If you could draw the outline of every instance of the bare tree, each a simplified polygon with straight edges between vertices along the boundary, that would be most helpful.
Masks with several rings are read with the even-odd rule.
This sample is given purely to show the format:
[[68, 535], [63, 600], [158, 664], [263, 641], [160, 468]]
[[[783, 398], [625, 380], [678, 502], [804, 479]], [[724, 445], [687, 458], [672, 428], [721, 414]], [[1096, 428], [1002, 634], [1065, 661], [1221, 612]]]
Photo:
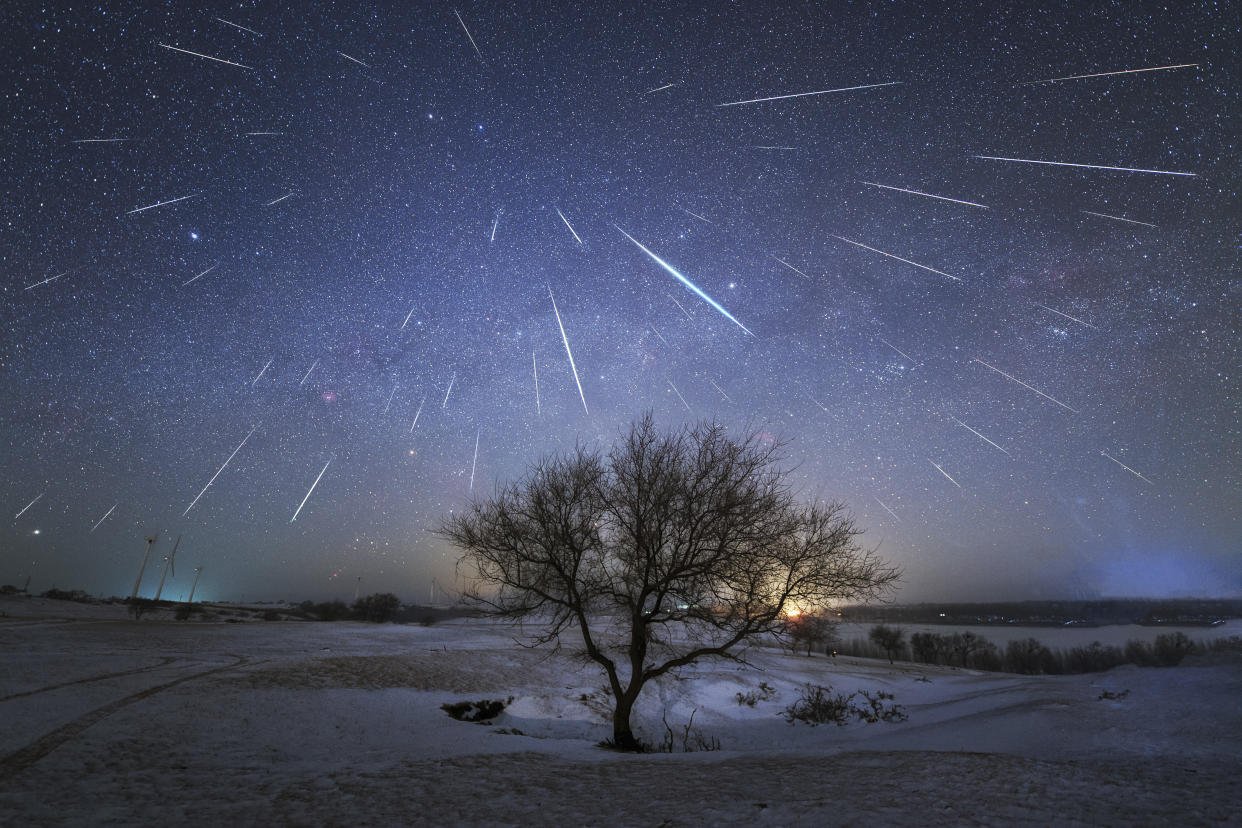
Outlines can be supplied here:
[[784, 631], [789, 641], [791, 649], [795, 652], [805, 647], [808, 658], [816, 647], [822, 647], [830, 654], [839, 639], [839, 634], [836, 622], [826, 614], [799, 613], [788, 618]]
[[735, 437], [713, 422], [662, 434], [648, 412], [607, 456], [580, 446], [569, 454], [545, 458], [520, 479], [444, 521], [439, 532], [464, 550], [459, 564], [470, 584], [466, 594], [496, 614], [513, 618], [532, 618], [539, 624], [535, 642], [562, 646], [573, 633], [582, 638], [582, 656], [600, 666], [607, 677], [613, 701], [613, 743], [621, 749], [640, 749], [629, 719], [644, 684], [675, 669], [709, 657], [736, 657], [733, 650], [755, 636], [780, 635], [790, 609], [813, 612], [841, 600], [875, 597], [891, 588], [900, 573], [857, 544], [859, 530], [840, 503], [805, 505], [796, 500], [779, 466], [778, 445], [753, 434]]
[[870, 640], [885, 651], [890, 660], [890, 664], [894, 663], [895, 656], [900, 654], [905, 646], [904, 636], [905, 632], [901, 627], [892, 627], [880, 624], [873, 627], [869, 634]]

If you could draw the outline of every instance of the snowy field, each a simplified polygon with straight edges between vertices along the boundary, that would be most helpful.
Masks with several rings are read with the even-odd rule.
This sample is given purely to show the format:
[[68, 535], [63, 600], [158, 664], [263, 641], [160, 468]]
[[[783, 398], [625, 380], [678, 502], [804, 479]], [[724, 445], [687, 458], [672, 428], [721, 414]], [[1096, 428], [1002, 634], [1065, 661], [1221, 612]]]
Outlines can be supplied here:
[[[1026, 677], [855, 659], [795, 656], [773, 649], [751, 649], [747, 665], [713, 663], [685, 670], [645, 689], [638, 716], [641, 736], [660, 742], [665, 718], [679, 737], [693, 713], [693, 728], [720, 751], [626, 756], [595, 747], [612, 729], [599, 714], [603, 674], [566, 658], [516, 646], [505, 628], [480, 620], [458, 620], [429, 627], [301, 622], [207, 623], [125, 618], [123, 608], [4, 597], [0, 602], [0, 823], [18, 825], [816, 825], [1169, 825], [1236, 824], [1242, 803], [1242, 663], [1222, 658], [1171, 669], [1124, 668], [1086, 676]], [[842, 691], [889, 690], [910, 715], [904, 724], [788, 725], [780, 714], [808, 681]], [[439, 709], [444, 702], [511, 697], [508, 709], [489, 724], [456, 722]], [[776, 694], [751, 708], [735, 699], [765, 682]], [[1097, 628], [1073, 644], [1102, 638]]]

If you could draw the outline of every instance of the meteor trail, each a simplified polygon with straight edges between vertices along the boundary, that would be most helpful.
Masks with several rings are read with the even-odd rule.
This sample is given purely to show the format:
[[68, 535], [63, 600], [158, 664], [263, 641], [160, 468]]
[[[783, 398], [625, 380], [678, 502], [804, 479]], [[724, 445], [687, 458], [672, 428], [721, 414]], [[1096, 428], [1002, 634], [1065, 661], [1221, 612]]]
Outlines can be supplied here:
[[668, 384], [672, 389], [689, 413], [694, 413], [680, 392], [671, 380], [667, 380]]
[[1152, 485], [1156, 485], [1153, 482], [1140, 473], [1110, 455], [1105, 451], [1101, 450], [1101, 455], [1109, 459], [1127, 471], [1133, 474], [1144, 481]]
[[537, 407], [537, 416], [541, 416], [541, 407], [538, 381], [536, 355], [535, 352], [532, 352], [532, 364]]
[[959, 420], [955, 417], [951, 416], [951, 419], [956, 423], [969, 431], [990, 445], [991, 445], [1009, 456], [1009, 452], [976, 430]]
[[901, 84], [903, 82], [887, 82], [818, 91], [781, 95], [717, 104], [717, 108], [780, 100], [812, 96], [881, 87]]
[[280, 202], [294, 195], [294, 192], [289, 192], [289, 193], [265, 204], [264, 206], [270, 206]]
[[84, 139], [74, 140], [73, 143], [106, 143], [125, 142], [132, 139], [118, 138], [108, 138], [106, 139]]
[[383, 413], [387, 414], [391, 405], [392, 400], [398, 387], [395, 384], [392, 390], [388, 399]]
[[498, 226], [498, 217], [494, 220], [491, 232], [490, 241], [494, 243], [497, 228]]
[[756, 336], [725, 309], [687, 278], [621, 228], [614, 224], [617, 229], [658, 264], [718, 311], [752, 337]]
[[442, 404], [442, 409], [446, 408], [449, 397], [455, 381], [455, 370], [451, 377], [451, 379]]
[[1158, 228], [1158, 225], [1117, 216], [1110, 215], [1091, 211], [1083, 210], [1082, 212], [1086, 214], [1112, 220], [1140, 225], [1153, 228]]
[[224, 18], [214, 17], [217, 21], [258, 36], [262, 37], [262, 35], [256, 31], [232, 22], [222, 19]]
[[576, 369], [572, 353], [553, 295], [549, 287], [549, 293], [553, 306], [554, 312], [567, 353], [575, 380], [585, 412], [589, 415], [589, 411]]
[[581, 245], [583, 242], [559, 208], [555, 208], [558, 214], [576, 240]]
[[332, 458], [329, 459], [315, 480], [295, 512], [290, 522], [294, 522], [325, 472]]
[[859, 183], [875, 187], [946, 201], [986, 209], [990, 209], [988, 206], [973, 202], [951, 198], [903, 188], [866, 181], [859, 180]]
[[715, 381], [709, 379], [709, 381], [722, 395], [727, 401], [732, 402], [731, 398], [728, 395]]
[[486, 62], [481, 52], [459, 12], [454, 8], [454, 13], [470, 41], [471, 44], [481, 61]]
[[474, 451], [469, 488], [469, 493], [472, 494], [476, 468], [477, 468], [477, 461], [479, 442], [481, 431], [477, 430], [476, 433], [476, 441]]
[[826, 414], [829, 409], [813, 397], [808, 394], [806, 396], [818, 407], [822, 409]]
[[694, 320], [692, 316], [688, 312], [680, 302], [670, 295], [668, 296], [669, 299], [674, 302], [687, 318], [689, 320], [693, 322]]
[[971, 158], [1056, 166], [1130, 172], [1192, 177], [1197, 177], [1196, 173], [1168, 171], [1149, 169], [1096, 165], [1077, 163], [1059, 162], [1003, 157], [997, 157], [978, 155], [970, 155]]
[[810, 276], [777, 256], [773, 255], [774, 259], [786, 267], [804, 277], [810, 280]]
[[928, 458], [932, 465], [943, 475], [951, 482], [960, 489], [962, 487], [938, 464]]
[[666, 90], [675, 86], [676, 85], [672, 83], [668, 83], [653, 89], [648, 90], [645, 94], [650, 94]]
[[218, 263], [214, 265], [201, 272], [194, 277], [182, 283], [183, 287], [188, 285], [193, 282], [215, 269], [218, 265]]
[[414, 305], [409, 312], [402, 325], [399, 330], [404, 330], [413, 313], [417, 306], [418, 305]]
[[171, 50], [229, 65], [247, 69], [252, 69], [252, 67], [231, 61], [199, 53], [173, 46], [171, 46], [161, 43], [156, 44], [162, 47]]
[[24, 292], [32, 289], [52, 282], [57, 280], [68, 273], [68, 271], [58, 274], [43, 280], [37, 283], [34, 283], [23, 288]]
[[410, 429], [410, 433], [412, 433], [421, 414], [426, 397], [424, 396], [420, 403]]
[[662, 334], [656, 329], [652, 326], [651, 330], [666, 346], [671, 347], [668, 342]]
[[269, 359], [263, 368], [251, 383], [252, 387], [253, 387], [266, 371], [274, 359]]
[[1027, 82], [1021, 85], [1030, 85], [1076, 79], [1081, 79], [1121, 75], [1127, 74], [1197, 67], [1197, 63], [1184, 64], [1125, 70], [1081, 75], [1060, 77]]
[[685, 209], [679, 207], [681, 210], [689, 215], [706, 223], [710, 224], [714, 223], [702, 216]]
[[912, 261], [845, 238], [834, 234], [833, 237], [850, 244], [914, 266], [937, 274], [956, 281], [962, 281], [960, 278], [944, 272]]
[[134, 209], [127, 212], [126, 215], [137, 213], [171, 204], [197, 196], [197, 193], [173, 199]]
[[789, 146], [765, 145], [749, 145], [748, 148], [760, 150], [797, 150], [797, 147]]
[[1097, 327], [1091, 324], [1077, 318], [1056, 310], [1050, 307], [1037, 303], [1032, 303], [1036, 306], [1053, 313], [1090, 328], [1097, 329]]
[[244, 135], [251, 136], [260, 136], [275, 135], [279, 135], [284, 134], [280, 132], [262, 131], [258, 131], [254, 132], [248, 132]]
[[873, 495], [873, 497], [876, 501], [883, 508], [891, 515], [895, 518], [893, 519], [900, 521], [900, 519], [892, 509], [891, 509], [885, 504], [877, 497]]
[[300, 387], [305, 384], [311, 373], [317, 365], [319, 359], [316, 359], [312, 364], [304, 376], [302, 380], [299, 384], [299, 388]]
[[882, 338], [878, 338], [881, 342], [900, 355], [911, 362], [917, 364], [917, 361], [910, 356]]
[[21, 510], [16, 514], [14, 520], [16, 520], [30, 508], [47, 493], [45, 492], [39, 495], [29, 503]]
[[223, 470], [248, 440], [258, 427], [256, 424], [231, 454], [194, 499], [183, 513], [183, 517], [189, 512]]
[[339, 51], [337, 51], [337, 54], [349, 60], [366, 68], [371, 68], [368, 64], [349, 55]]
[[91, 533], [100, 526], [115, 509], [117, 504], [113, 504], [115, 505], [107, 511], [104, 516], [99, 519], [92, 527], [87, 534]]
[[1074, 409], [1045, 393], [1033, 387], [989, 364], [975, 357], [972, 361], [979, 363], [999, 374], [1045, 398], [1073, 413], [1079, 413], [1078, 410]]

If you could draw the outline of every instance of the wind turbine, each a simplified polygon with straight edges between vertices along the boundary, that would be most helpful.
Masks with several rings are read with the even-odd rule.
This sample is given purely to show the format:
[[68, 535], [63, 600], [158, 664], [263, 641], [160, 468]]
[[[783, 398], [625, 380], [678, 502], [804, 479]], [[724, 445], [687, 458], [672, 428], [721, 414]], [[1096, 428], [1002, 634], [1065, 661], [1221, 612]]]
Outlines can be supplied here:
[[175, 569], [174, 560], [176, 552], [180, 542], [181, 536], [179, 535], [172, 551], [166, 559], [166, 563], [154, 601], [159, 601], [162, 593], [162, 589], [166, 578], [171, 567], [173, 576], [175, 577]]
[[203, 568], [198, 566], [195, 570], [195, 577], [189, 597], [187, 603], [192, 603], [194, 594], [199, 576]]
[[135, 599], [137, 595], [149, 556], [152, 545], [158, 540], [158, 534], [146, 537], [147, 546], [143, 561], [132, 591], [130, 598], [131, 601]]

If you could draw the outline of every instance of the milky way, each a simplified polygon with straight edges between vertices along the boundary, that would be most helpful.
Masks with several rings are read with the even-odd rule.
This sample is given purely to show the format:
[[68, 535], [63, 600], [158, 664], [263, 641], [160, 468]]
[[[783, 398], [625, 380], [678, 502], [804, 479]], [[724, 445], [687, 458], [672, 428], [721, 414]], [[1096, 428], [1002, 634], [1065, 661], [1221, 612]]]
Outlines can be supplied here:
[[19, 3], [11, 13], [5, 109], [0, 438], [2, 448], [0, 582], [127, 595], [150, 534], [160, 533], [153, 560], [181, 536], [182, 574], [164, 585], [164, 598], [187, 594], [198, 566], [197, 598], [350, 598], [356, 585], [413, 599], [454, 578], [455, 552], [431, 532], [442, 516], [575, 442], [604, 447], [647, 408], [667, 427], [709, 418], [785, 440], [791, 482], [803, 497], [845, 500], [882, 555], [906, 567], [902, 600], [1237, 592], [1242, 589], [1242, 431], [1238, 45], [1242, 13], [1223, 3], [1093, 7], [1071, 2], [1028, 14], [985, 2], [910, 14], [914, 4], [690, 8], [648, 2], [561, 10], [508, 4], [234, 4], [219, 19], [208, 8], [120, 6], [58, 10]]

